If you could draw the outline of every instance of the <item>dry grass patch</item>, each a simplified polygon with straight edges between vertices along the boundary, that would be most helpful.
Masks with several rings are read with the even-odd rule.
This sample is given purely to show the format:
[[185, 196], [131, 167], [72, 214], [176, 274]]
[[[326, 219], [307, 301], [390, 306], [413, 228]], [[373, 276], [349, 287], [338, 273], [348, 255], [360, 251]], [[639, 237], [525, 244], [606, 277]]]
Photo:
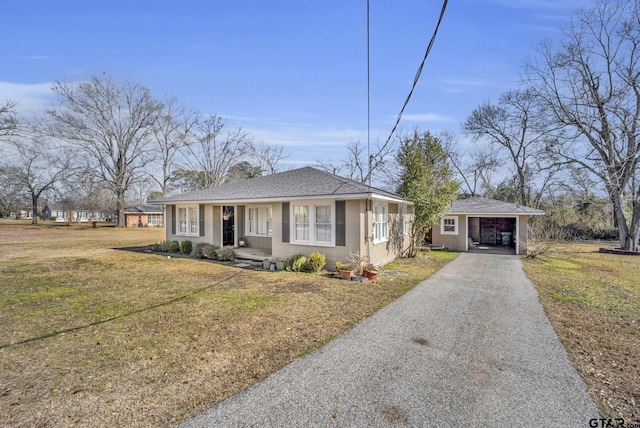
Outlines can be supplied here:
[[319, 275], [244, 270], [209, 262], [122, 251], [112, 248], [150, 244], [164, 239], [164, 230], [99, 228], [82, 225], [33, 227], [15, 222], [0, 222], [0, 421], [6, 426], [170, 426], [236, 393], [342, 333], [398, 297], [455, 257], [454, 253], [440, 253], [394, 263], [389, 267], [406, 275], [383, 275], [378, 283], [366, 285], [326, 278]]
[[640, 391], [638, 387], [640, 380], [640, 280], [640, 259], [636, 257], [597, 253], [601, 244], [556, 244], [552, 250], [535, 259], [524, 262], [526, 272], [538, 290], [547, 314], [566, 349], [574, 365], [585, 381], [588, 391], [604, 416], [611, 418], [624, 418], [627, 423], [640, 423]]

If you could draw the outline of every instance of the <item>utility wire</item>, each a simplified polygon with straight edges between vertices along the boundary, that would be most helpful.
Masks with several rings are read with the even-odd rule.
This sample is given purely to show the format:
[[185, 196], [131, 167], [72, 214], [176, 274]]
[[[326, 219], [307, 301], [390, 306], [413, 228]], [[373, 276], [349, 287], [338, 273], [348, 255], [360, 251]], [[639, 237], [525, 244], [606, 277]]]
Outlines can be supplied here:
[[[390, 133], [390, 134], [385, 143], [378, 152], [378, 154], [383, 152], [391, 140], [401, 120], [404, 111], [412, 95], [417, 84], [426, 60], [432, 48], [445, 12], [448, 0], [444, 0], [436, 27], [435, 28], [422, 61], [415, 75], [412, 87], [401, 109], [394, 126]], [[369, 180], [371, 177], [372, 169], [370, 166], [369, 171]], [[369, 162], [371, 165], [371, 160]]]

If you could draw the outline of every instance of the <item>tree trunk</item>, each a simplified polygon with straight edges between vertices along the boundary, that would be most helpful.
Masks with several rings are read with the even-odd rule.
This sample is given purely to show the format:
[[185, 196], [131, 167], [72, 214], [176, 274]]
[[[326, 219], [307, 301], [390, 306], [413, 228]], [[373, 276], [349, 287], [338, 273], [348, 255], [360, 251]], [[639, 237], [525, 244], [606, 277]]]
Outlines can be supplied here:
[[119, 228], [124, 228], [125, 226], [124, 212], [125, 206], [124, 208], [125, 202], [124, 193], [122, 192], [123, 193], [118, 193], [117, 198], [116, 206], [117, 210], [117, 216], [116, 227]]
[[33, 225], [37, 225], [38, 224], [37, 219], [37, 208], [38, 196], [33, 191], [32, 193], [32, 220], [31, 224]]
[[624, 212], [624, 207], [623, 192], [616, 190], [610, 190], [612, 200], [614, 209], [614, 213], [618, 229], [621, 250], [632, 251], [632, 248], [635, 248], [630, 232]]

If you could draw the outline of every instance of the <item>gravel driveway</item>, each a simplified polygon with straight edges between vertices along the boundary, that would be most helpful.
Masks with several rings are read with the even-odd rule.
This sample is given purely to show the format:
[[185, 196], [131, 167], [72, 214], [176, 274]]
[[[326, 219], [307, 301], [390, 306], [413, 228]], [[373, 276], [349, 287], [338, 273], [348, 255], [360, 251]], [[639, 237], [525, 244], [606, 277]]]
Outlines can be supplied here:
[[589, 427], [589, 419], [598, 417], [596, 408], [586, 392], [584, 384], [570, 363], [564, 350], [544, 313], [533, 285], [525, 276], [520, 260], [516, 256], [463, 253], [436, 274], [390, 305], [364, 321], [346, 334], [313, 353], [298, 360], [261, 382], [180, 425], [184, 427], [250, 426], [261, 427], [293, 427], [330, 426], [347, 427], [400, 426], [427, 427]]

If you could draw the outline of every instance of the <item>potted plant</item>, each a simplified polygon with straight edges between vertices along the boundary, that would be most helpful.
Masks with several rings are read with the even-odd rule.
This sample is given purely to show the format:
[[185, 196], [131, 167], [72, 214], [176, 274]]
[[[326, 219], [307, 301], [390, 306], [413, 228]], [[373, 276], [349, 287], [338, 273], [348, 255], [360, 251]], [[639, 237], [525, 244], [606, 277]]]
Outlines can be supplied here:
[[348, 263], [344, 264], [340, 262], [336, 262], [336, 270], [340, 273], [340, 277], [343, 279], [348, 279], [349, 281], [354, 274], [354, 268], [352, 264]]
[[376, 280], [379, 274], [379, 270], [372, 265], [368, 264], [362, 268], [362, 272], [364, 276], [371, 280]]

